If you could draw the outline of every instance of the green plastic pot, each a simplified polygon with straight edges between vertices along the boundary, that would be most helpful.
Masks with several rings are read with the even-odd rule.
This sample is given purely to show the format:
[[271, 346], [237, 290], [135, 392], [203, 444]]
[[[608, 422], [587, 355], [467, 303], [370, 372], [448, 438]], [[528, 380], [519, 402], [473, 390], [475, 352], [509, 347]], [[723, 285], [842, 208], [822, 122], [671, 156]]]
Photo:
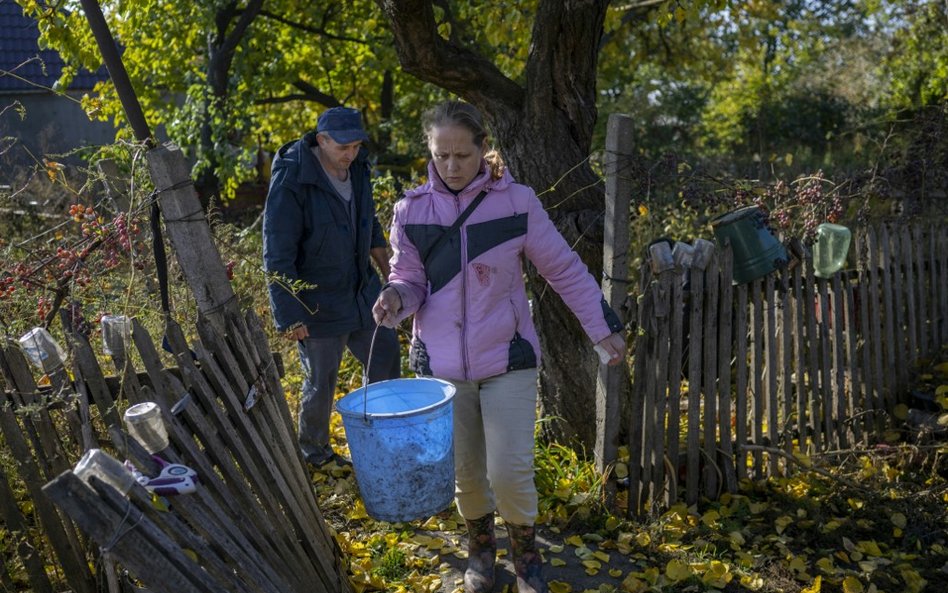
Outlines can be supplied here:
[[774, 235], [766, 224], [766, 217], [762, 210], [756, 206], [747, 206], [715, 217], [711, 223], [717, 243], [722, 247], [729, 241], [732, 250], [733, 258], [733, 284], [743, 284], [767, 275], [787, 265], [788, 257], [785, 247]]

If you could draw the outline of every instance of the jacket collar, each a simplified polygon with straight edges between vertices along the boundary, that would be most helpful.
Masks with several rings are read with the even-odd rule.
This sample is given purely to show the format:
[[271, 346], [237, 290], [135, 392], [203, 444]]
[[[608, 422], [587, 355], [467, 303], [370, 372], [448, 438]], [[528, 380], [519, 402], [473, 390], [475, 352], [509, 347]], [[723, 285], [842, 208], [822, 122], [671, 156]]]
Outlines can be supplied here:
[[[473, 180], [457, 195], [460, 200], [475, 196], [482, 190], [502, 190], [514, 181], [508, 170], [505, 170], [501, 178], [496, 180], [492, 179], [489, 167], [486, 162], [482, 159], [480, 170]], [[425, 184], [407, 192], [405, 197], [413, 197], [431, 193], [453, 198], [455, 194], [446, 185], [438, 173], [432, 161], [428, 162], [428, 180]]]

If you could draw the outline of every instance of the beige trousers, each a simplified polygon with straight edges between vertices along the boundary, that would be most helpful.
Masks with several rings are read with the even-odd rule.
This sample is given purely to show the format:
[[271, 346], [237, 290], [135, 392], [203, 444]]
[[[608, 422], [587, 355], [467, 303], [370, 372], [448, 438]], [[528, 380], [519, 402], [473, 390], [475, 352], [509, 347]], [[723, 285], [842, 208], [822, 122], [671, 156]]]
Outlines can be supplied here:
[[534, 431], [537, 403], [537, 369], [525, 369], [510, 372], [481, 381], [452, 381], [457, 390], [454, 399], [454, 427], [456, 500], [461, 516], [472, 521], [496, 510], [506, 522], [518, 525], [533, 525], [537, 514], [537, 494], [534, 478]]

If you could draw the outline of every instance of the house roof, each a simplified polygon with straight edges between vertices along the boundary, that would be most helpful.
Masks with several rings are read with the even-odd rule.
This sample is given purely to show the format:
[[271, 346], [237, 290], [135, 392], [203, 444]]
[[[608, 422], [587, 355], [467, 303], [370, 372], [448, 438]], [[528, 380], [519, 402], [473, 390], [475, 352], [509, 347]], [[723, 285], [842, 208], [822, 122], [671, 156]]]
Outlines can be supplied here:
[[[38, 45], [39, 34], [35, 20], [25, 15], [21, 7], [13, 0], [0, 0], [0, 93], [39, 91], [52, 87], [61, 74], [64, 62], [54, 50], [41, 50]], [[69, 90], [91, 90], [96, 82], [109, 79], [107, 70], [103, 66], [94, 74], [82, 68], [69, 86]], [[6, 72], [12, 72], [16, 76], [11, 76]]]

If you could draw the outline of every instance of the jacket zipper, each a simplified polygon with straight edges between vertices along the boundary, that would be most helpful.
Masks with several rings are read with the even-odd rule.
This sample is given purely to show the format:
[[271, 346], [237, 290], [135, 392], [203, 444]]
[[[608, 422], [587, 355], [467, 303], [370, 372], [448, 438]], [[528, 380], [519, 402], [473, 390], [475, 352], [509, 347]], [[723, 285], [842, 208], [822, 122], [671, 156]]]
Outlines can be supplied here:
[[[460, 239], [461, 253], [461, 268], [460, 272], [462, 285], [461, 306], [461, 337], [460, 335], [462, 366], [465, 380], [470, 380], [470, 375], [469, 362], [466, 338], [467, 319], [466, 312], [467, 295], [466, 292], [466, 242], [462, 226], [458, 231]], [[456, 195], [455, 202], [457, 217], [461, 214], [460, 197]]]

